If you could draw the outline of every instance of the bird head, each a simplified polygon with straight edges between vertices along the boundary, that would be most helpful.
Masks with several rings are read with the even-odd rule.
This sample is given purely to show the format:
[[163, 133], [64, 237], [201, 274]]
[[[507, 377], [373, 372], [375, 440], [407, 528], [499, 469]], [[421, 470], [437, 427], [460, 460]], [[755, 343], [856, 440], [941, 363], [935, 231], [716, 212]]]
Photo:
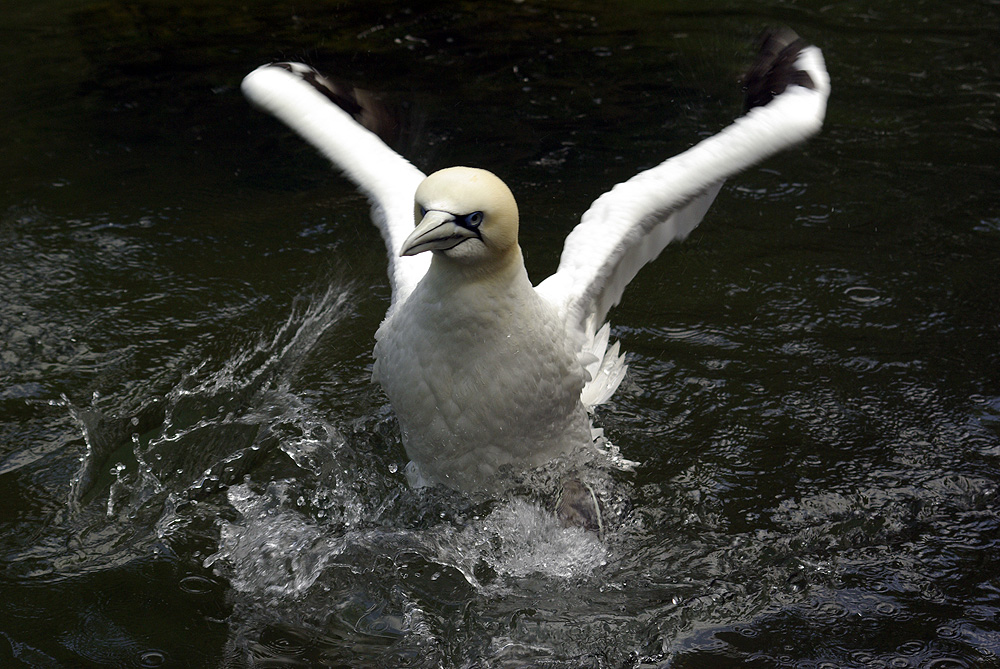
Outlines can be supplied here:
[[517, 255], [518, 212], [515, 200], [510, 190], [498, 177], [486, 170], [464, 167], [451, 167], [433, 173], [422, 181], [415, 194], [415, 229], [403, 243], [400, 256], [409, 256], [428, 251], [454, 262], [480, 268], [485, 268]]

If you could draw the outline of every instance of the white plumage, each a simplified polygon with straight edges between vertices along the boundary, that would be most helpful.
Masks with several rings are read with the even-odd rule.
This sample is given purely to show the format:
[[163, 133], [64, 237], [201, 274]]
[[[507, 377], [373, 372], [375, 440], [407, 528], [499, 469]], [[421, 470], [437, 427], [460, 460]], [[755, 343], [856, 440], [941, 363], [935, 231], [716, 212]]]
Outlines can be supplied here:
[[821, 127], [830, 88], [820, 49], [787, 39], [770, 54], [771, 61], [784, 59], [783, 69], [764, 65], [764, 76], [783, 76], [784, 82], [765, 82], [766, 100], [718, 134], [615, 187], [597, 199], [568, 236], [557, 271], [534, 288], [528, 280], [517, 241], [519, 217], [514, 197], [500, 179], [486, 171], [458, 166], [426, 176], [333, 102], [328, 82], [306, 65], [284, 63], [264, 66], [247, 75], [242, 87], [249, 100], [282, 120], [322, 152], [364, 192], [373, 206], [373, 218], [388, 246], [392, 304], [376, 335], [373, 379], [382, 385], [399, 419], [405, 447], [424, 480], [462, 490], [492, 492], [503, 488], [505, 468], [521, 472], [593, 442], [588, 410], [610, 397], [623, 379], [625, 364], [616, 344], [608, 348], [607, 312], [617, 303], [630, 280], [671, 241], [685, 238], [699, 223], [727, 177], [814, 134]]

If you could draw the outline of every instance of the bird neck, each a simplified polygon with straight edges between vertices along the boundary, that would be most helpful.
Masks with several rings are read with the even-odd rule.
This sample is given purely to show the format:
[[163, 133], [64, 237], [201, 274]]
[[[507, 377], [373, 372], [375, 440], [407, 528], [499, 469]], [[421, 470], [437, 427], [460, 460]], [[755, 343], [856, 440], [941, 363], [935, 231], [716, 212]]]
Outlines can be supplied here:
[[487, 283], [516, 286], [523, 281], [530, 287], [520, 247], [516, 245], [494, 258], [474, 263], [463, 262], [449, 257], [442, 253], [434, 252], [430, 268], [428, 274], [447, 285], [462, 285]]

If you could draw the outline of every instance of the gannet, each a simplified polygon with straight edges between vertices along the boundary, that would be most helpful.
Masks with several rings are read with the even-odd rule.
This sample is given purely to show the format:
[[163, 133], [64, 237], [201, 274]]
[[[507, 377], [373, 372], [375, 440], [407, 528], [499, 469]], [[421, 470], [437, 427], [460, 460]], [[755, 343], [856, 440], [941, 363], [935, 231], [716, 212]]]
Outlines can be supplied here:
[[504, 488], [509, 473], [526, 471], [595, 442], [588, 411], [612, 396], [627, 369], [617, 343], [610, 346], [606, 316], [641, 267], [658, 256], [669, 242], [685, 238], [700, 222], [726, 178], [820, 131], [831, 86], [821, 51], [787, 31], [762, 39], [761, 53], [744, 86], [749, 110], [731, 125], [680, 154], [617, 185], [596, 200], [568, 236], [556, 272], [534, 287], [528, 278], [518, 243], [519, 211], [513, 194], [500, 178], [486, 170], [459, 166], [425, 174], [387, 146], [372, 129], [363, 99], [337, 87], [309, 66], [297, 63], [265, 64], [245, 77], [241, 89], [252, 103], [280, 119], [331, 160], [370, 200], [373, 220], [388, 247], [391, 304], [375, 336], [373, 380], [382, 386], [398, 419], [405, 449], [415, 468], [412, 480], [472, 493], [493, 493]]

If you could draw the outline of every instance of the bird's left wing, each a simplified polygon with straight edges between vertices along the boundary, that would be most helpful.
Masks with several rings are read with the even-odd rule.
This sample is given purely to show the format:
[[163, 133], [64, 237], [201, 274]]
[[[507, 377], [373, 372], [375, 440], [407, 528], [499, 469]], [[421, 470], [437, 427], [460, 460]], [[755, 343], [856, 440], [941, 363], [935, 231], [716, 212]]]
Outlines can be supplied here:
[[425, 273], [429, 263], [429, 254], [407, 257], [399, 257], [402, 243], [414, 228], [414, 193], [425, 175], [383, 142], [368, 126], [377, 129], [378, 117], [366, 100], [355, 95], [355, 91], [339, 87], [308, 66], [297, 63], [276, 63], [260, 67], [247, 75], [242, 84], [242, 91], [254, 105], [276, 116], [321, 152], [364, 193], [372, 205], [372, 218], [382, 234], [389, 256], [389, 273], [394, 303], [407, 295]]
[[620, 184], [596, 200], [566, 240], [557, 271], [538, 286], [537, 291], [561, 309], [570, 329], [593, 338], [610, 308], [618, 303], [626, 286], [644, 264], [657, 257], [669, 242], [686, 237], [703, 218], [726, 178], [816, 133], [822, 125], [830, 86], [821, 51], [790, 34], [776, 46], [773, 39], [765, 42], [760, 57], [768, 63], [758, 75], [765, 78], [763, 84], [748, 81], [748, 88], [765, 90], [765, 104], [754, 108], [725, 129], [688, 150]]

